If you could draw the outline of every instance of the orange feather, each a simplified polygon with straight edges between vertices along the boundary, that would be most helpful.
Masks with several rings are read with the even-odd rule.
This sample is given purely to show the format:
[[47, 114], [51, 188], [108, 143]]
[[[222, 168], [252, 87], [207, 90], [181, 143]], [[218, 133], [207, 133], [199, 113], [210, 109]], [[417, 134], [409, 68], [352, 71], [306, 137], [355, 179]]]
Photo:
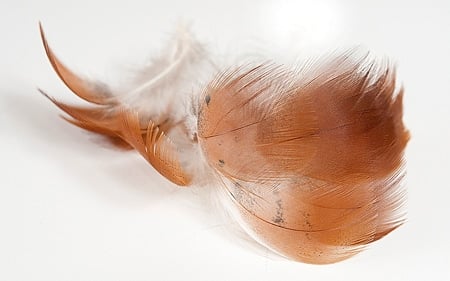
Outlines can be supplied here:
[[[217, 75], [213, 81], [209, 82], [203, 92], [193, 93], [193, 103], [179, 109], [186, 120], [176, 121], [162, 109], [158, 116], [139, 107], [132, 107], [122, 101], [105, 86], [81, 78], [67, 68], [54, 54], [47, 43], [41, 26], [42, 40], [51, 65], [68, 88], [92, 105], [85, 107], [68, 105], [43, 94], [71, 117], [64, 119], [82, 128], [105, 136], [121, 147], [135, 148], [161, 175], [179, 186], [196, 184], [194, 170], [190, 169], [186, 160], [198, 162], [205, 167], [205, 175], [216, 174], [220, 180], [217, 184], [227, 192], [244, 227], [257, 241], [280, 254], [294, 260], [319, 264], [336, 262], [350, 257], [364, 249], [366, 245], [383, 237], [404, 222], [404, 213], [401, 208], [405, 199], [403, 153], [410, 136], [402, 121], [402, 107], [403, 89], [397, 91], [395, 72], [390, 66], [377, 63], [366, 56], [358, 58], [353, 51], [339, 55], [299, 72], [290, 71], [285, 66], [273, 64], [260, 64], [253, 67], [245, 66]], [[174, 143], [166, 133], [175, 131]], [[190, 118], [197, 121], [193, 128], [189, 123]], [[208, 177], [208, 181], [214, 181], [216, 177]], [[158, 123], [153, 118], [166, 121]]]

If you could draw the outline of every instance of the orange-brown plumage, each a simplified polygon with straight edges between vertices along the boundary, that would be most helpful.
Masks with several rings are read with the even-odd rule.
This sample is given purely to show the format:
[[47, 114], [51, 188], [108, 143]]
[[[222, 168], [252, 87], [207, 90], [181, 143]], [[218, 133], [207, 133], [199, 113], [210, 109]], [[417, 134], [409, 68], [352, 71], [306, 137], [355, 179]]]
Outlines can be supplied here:
[[404, 219], [397, 209], [402, 205], [404, 193], [401, 184], [403, 176], [402, 157], [409, 135], [402, 123], [402, 90], [396, 95], [395, 88], [395, 75], [389, 67], [377, 67], [365, 58], [352, 62], [349, 53], [335, 59], [340, 63], [326, 62], [318, 69], [321, 73], [299, 75], [271, 66], [262, 66], [224, 75], [217, 81], [210, 84], [200, 105], [199, 126], [199, 139], [209, 162], [222, 177], [233, 199], [239, 206], [242, 219], [249, 225], [250, 231], [267, 246], [284, 255], [297, 260], [314, 263], [326, 263], [338, 261], [357, 253], [367, 244], [380, 238], [400, 225]]
[[[134, 148], [162, 175], [177, 185], [195, 184], [195, 174], [185, 160], [201, 162], [220, 179], [218, 185], [225, 189], [244, 228], [258, 241], [282, 255], [295, 260], [311, 263], [331, 263], [345, 259], [359, 252], [368, 244], [379, 239], [403, 223], [404, 215], [401, 210], [405, 193], [403, 186], [403, 152], [410, 136], [402, 123], [402, 105], [403, 89], [396, 90], [395, 73], [390, 66], [377, 63], [365, 56], [358, 58], [352, 51], [321, 62], [314, 67], [300, 71], [292, 71], [281, 65], [267, 64], [240, 67], [216, 76], [201, 93], [194, 93], [192, 108], [186, 109], [186, 119], [198, 120], [193, 129], [186, 121], [175, 121], [172, 117], [158, 116], [141, 108], [127, 105], [103, 86], [81, 79], [60, 62], [48, 46], [41, 27], [42, 37], [47, 55], [54, 69], [67, 86], [80, 97], [92, 104], [86, 107], [68, 105], [46, 95], [55, 105], [72, 117], [68, 121], [82, 128], [105, 136], [121, 147]], [[166, 133], [177, 130], [185, 146], [172, 142]], [[166, 121], [157, 123], [153, 118]]]

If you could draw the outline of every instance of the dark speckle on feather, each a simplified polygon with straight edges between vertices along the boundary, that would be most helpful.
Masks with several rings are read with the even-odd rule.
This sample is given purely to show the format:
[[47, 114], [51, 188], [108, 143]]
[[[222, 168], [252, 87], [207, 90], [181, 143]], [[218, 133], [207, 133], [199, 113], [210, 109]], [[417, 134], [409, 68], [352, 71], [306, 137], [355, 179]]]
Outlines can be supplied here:
[[281, 199], [276, 201], [277, 207], [277, 212], [275, 216], [272, 220], [274, 223], [279, 224], [283, 224], [285, 221], [283, 215], [282, 201]]

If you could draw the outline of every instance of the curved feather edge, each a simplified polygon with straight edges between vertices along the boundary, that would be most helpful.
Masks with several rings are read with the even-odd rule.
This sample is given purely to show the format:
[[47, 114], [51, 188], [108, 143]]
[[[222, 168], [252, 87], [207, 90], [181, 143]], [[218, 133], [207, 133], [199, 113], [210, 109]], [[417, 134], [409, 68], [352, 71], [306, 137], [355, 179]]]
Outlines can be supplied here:
[[60, 78], [70, 90], [81, 98], [91, 103], [102, 105], [112, 104], [116, 104], [118, 103], [104, 83], [97, 82], [93, 82], [88, 80], [84, 78], [81, 78], [63, 64], [54, 53], [50, 47], [48, 43], [41, 23], [39, 23], [40, 34], [45, 50], [47, 56], [53, 68], [57, 74]]

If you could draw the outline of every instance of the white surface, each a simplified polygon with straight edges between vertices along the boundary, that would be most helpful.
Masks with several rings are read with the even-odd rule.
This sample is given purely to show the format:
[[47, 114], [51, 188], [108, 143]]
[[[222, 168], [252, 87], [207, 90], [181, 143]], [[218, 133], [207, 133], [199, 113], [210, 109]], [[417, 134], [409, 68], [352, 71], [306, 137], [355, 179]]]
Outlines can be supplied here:
[[[0, 280], [321, 280], [450, 280], [449, 199], [448, 173], [450, 166], [450, 1], [278, 1], [272, 0], [234, 1], [119, 1], [42, 1], [0, 1], [0, 129], [1, 180], [0, 188]], [[244, 246], [225, 233], [226, 225], [214, 217], [192, 190], [177, 190], [164, 180], [136, 154], [118, 152], [98, 143], [98, 139], [58, 119], [59, 111], [36, 91], [37, 86], [62, 99], [74, 100], [53, 72], [45, 57], [38, 33], [37, 20], [43, 21], [50, 43], [66, 63], [94, 76], [108, 78], [120, 69], [146, 58], [163, 43], [179, 19], [191, 21], [194, 33], [220, 55], [235, 54], [241, 58], [264, 52], [305, 55], [327, 49], [361, 44], [379, 55], [387, 55], [397, 63], [400, 77], [406, 89], [405, 104], [405, 121], [413, 136], [407, 148], [409, 209], [408, 223], [351, 260], [332, 265], [316, 266], [269, 258]]]

